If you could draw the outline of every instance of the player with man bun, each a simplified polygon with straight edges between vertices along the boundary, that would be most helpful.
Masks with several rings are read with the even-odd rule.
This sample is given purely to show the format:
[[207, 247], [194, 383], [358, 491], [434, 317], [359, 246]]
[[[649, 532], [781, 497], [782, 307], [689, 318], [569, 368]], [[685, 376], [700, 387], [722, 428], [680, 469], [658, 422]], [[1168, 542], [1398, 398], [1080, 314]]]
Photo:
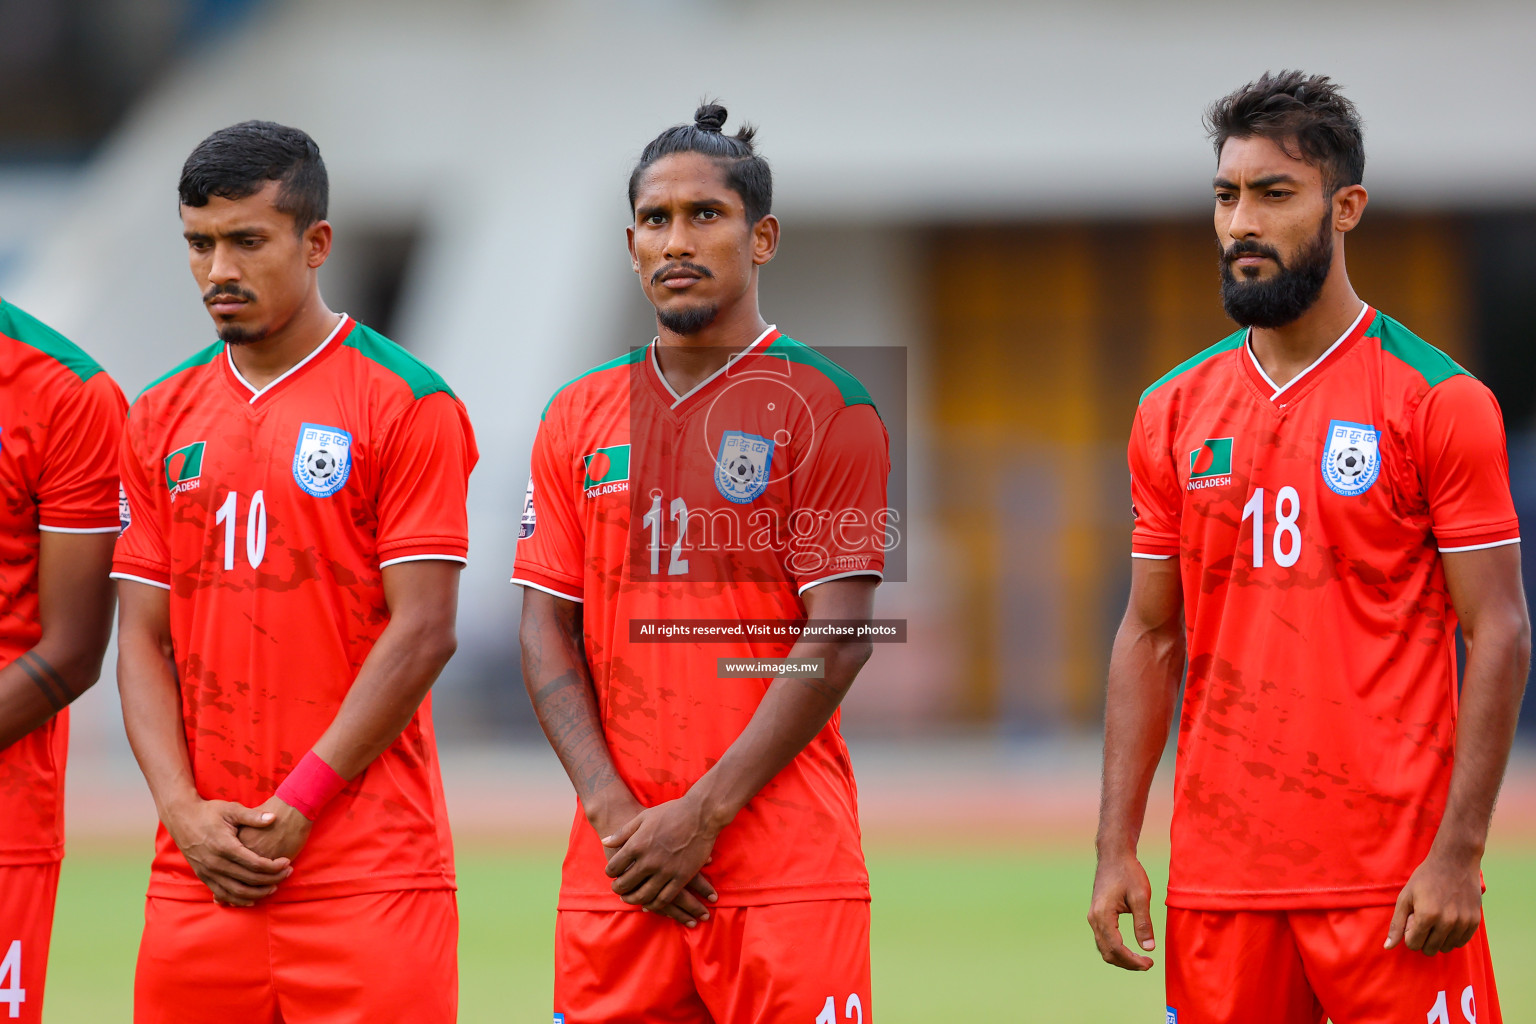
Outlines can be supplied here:
[[[563, 872], [556, 931], [555, 1019], [573, 1022], [848, 1022], [870, 1020], [869, 896], [848, 753], [838, 730], [838, 705], [871, 651], [867, 640], [754, 638], [743, 625], [817, 619], [867, 620], [882, 569], [888, 440], [868, 393], [846, 370], [766, 324], [758, 309], [757, 278], [779, 242], [769, 167], [755, 149], [751, 128], [724, 135], [725, 108], [709, 104], [647, 145], [629, 180], [631, 264], [656, 312], [658, 335], [651, 343], [590, 371], [557, 391], [541, 417], [513, 581], [525, 586], [521, 630], [525, 681], [536, 711], [580, 798]], [[786, 657], [824, 659], [824, 678], [766, 674], [727, 678], [720, 661]], [[706, 619], [736, 636], [657, 643], [643, 633], [646, 622]]]

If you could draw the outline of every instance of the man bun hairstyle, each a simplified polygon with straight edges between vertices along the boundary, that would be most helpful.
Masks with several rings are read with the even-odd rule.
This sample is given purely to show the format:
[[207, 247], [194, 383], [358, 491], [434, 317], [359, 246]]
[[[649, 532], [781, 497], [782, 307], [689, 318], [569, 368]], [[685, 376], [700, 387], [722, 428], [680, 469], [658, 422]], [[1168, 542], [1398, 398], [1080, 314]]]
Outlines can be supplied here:
[[328, 175], [317, 143], [304, 131], [269, 121], [250, 120], [218, 130], [200, 142], [185, 161], [178, 184], [179, 203], [186, 206], [203, 207], [212, 196], [236, 201], [257, 193], [271, 181], [281, 181], [275, 204], [278, 210], [292, 216], [299, 233], [328, 216]]
[[1258, 137], [1271, 139], [1292, 156], [1298, 148], [1301, 158], [1321, 169], [1330, 194], [1345, 186], [1362, 184], [1365, 161], [1362, 123], [1355, 105], [1341, 93], [1339, 86], [1325, 75], [1308, 75], [1298, 70], [1284, 70], [1275, 75], [1269, 72], [1213, 103], [1206, 112], [1204, 122], [1218, 157], [1228, 139]]
[[742, 124], [734, 135], [725, 135], [723, 130], [728, 114], [726, 107], [711, 101], [705, 101], [696, 109], [692, 125], [677, 125], [664, 131], [645, 147], [630, 176], [628, 188], [629, 203], [633, 214], [640, 182], [646, 170], [660, 158], [679, 153], [698, 153], [714, 159], [721, 165], [727, 186], [742, 197], [748, 221], [753, 224], [771, 212], [772, 194], [772, 175], [767, 161], [755, 152], [754, 142], [756, 127]]

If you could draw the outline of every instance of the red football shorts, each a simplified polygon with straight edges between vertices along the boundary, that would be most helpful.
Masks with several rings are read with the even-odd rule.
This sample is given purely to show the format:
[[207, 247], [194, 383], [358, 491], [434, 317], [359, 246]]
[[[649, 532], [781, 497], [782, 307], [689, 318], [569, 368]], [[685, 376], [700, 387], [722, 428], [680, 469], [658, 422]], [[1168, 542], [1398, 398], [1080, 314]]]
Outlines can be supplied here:
[[455, 893], [448, 890], [406, 890], [300, 902], [269, 902], [243, 908], [224, 907], [211, 902], [148, 898], [135, 982], [135, 1024], [360, 1024], [454, 1024], [458, 1000], [458, 918]]
[[861, 900], [825, 900], [745, 907], [710, 908], [710, 920], [690, 929], [657, 914], [629, 911], [559, 911], [556, 929], [554, 1020], [567, 1024], [707, 1024], [735, 1022], [766, 1024], [867, 1024], [871, 1021], [870, 904]]
[[0, 1022], [18, 1021], [24, 1024], [38, 1024], [41, 1020], [47, 965], [60, 864], [54, 863], [0, 867]]
[[1167, 1024], [1323, 1024], [1376, 1024], [1383, 1021], [1424, 1022], [1428, 1024], [1502, 1024], [1485, 927], [1462, 948], [1428, 957], [1401, 944], [1391, 950], [1383, 949], [1394, 908], [1382, 906], [1341, 910], [1262, 911], [1198, 911], [1169, 908], [1166, 931]]

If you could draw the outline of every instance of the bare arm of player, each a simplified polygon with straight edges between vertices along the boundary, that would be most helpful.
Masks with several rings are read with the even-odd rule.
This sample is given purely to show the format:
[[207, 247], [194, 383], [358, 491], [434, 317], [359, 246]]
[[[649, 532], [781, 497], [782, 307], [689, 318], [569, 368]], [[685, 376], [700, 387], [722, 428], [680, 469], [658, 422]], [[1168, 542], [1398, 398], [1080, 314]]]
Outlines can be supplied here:
[[1530, 662], [1531, 631], [1521, 578], [1519, 544], [1441, 555], [1451, 600], [1460, 620], [1466, 647], [1466, 660], [1459, 705], [1454, 766], [1444, 815], [1429, 854], [1400, 893], [1385, 945], [1389, 950], [1401, 942], [1428, 955], [1456, 949], [1471, 940], [1482, 920], [1481, 863], [1496, 798], [1506, 770]]
[[[311, 750], [342, 778], [349, 781], [360, 774], [401, 735], [456, 649], [455, 625], [461, 564], [443, 559], [423, 559], [384, 566], [381, 577], [390, 620], [369, 653], [332, 722]], [[295, 858], [309, 837], [313, 821], [275, 795], [257, 809], [276, 815], [270, 825], [241, 828], [238, 838], [255, 853], [274, 858]]]
[[[524, 587], [520, 635], [524, 681], [541, 727], [565, 768], [590, 823], [601, 839], [635, 818], [644, 809], [617, 773], [602, 730], [597, 701], [583, 647], [581, 605], [530, 587]], [[671, 905], [657, 910], [690, 927], [710, 916], [700, 897], [712, 900], [716, 894], [707, 879], [696, 872], [688, 887]]]
[[115, 534], [82, 534], [41, 531], [38, 561], [39, 614], [41, 637], [32, 648], [0, 671], [0, 751], [41, 726], [97, 682], [110, 633], [114, 594], [109, 574]]
[[1145, 971], [1153, 967], [1153, 960], [1130, 949], [1121, 938], [1120, 916], [1131, 913], [1135, 936], [1144, 951], [1156, 948], [1150, 910], [1150, 883], [1136, 853], [1151, 784], [1168, 736], [1185, 659], [1185, 635], [1182, 620], [1182, 589], [1178, 560], [1135, 558], [1132, 563], [1132, 582], [1127, 610], [1115, 638], [1109, 666], [1100, 818], [1096, 843], [1098, 861], [1088, 917], [1100, 954], [1107, 963], [1129, 970]]
[[[745, 729], [683, 797], [645, 809], [602, 842], [610, 852], [606, 873], [614, 879], [612, 887], [627, 903], [658, 911], [682, 894], [684, 885], [708, 862], [717, 836], [755, 795], [796, 757], [827, 724], [873, 650], [868, 640], [800, 640], [790, 650], [790, 658], [824, 658], [824, 679], [781, 677], [772, 682]], [[877, 580], [865, 577], [831, 581], [809, 588], [804, 596], [808, 618], [866, 621], [871, 617]]]
[[291, 870], [287, 859], [268, 859], [245, 848], [236, 836], [240, 826], [270, 824], [274, 815], [233, 802], [203, 800], [196, 789], [187, 748], [170, 633], [168, 590], [150, 585], [120, 579], [118, 683], [127, 735], [164, 825], [194, 871], [220, 903], [244, 907], [272, 893]]

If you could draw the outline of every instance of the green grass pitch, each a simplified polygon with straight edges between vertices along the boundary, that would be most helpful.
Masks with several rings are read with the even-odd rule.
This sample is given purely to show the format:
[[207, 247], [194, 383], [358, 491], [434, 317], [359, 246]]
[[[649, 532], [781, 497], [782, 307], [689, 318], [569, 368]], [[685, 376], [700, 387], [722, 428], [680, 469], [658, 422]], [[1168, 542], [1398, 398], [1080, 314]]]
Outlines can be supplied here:
[[[952, 1020], [999, 1022], [1031, 1020], [1109, 1024], [1162, 1021], [1161, 974], [1129, 975], [1100, 963], [1084, 920], [1093, 859], [1085, 853], [1006, 849], [995, 844], [943, 849], [870, 843], [869, 856], [875, 896], [873, 919], [874, 1014], [882, 1024]], [[551, 947], [559, 860], [557, 848], [504, 850], [470, 847], [460, 851], [461, 963], [461, 1021], [470, 1024], [550, 1021]], [[61, 882], [45, 1013], [47, 1024], [107, 1024], [130, 1021], [132, 977], [149, 852], [79, 848], [66, 859]], [[1506, 1021], [1536, 1020], [1536, 977], [1523, 968], [1536, 960], [1536, 849], [1497, 849], [1487, 858], [1487, 914]], [[1151, 863], [1155, 886], [1161, 885], [1162, 863]]]

